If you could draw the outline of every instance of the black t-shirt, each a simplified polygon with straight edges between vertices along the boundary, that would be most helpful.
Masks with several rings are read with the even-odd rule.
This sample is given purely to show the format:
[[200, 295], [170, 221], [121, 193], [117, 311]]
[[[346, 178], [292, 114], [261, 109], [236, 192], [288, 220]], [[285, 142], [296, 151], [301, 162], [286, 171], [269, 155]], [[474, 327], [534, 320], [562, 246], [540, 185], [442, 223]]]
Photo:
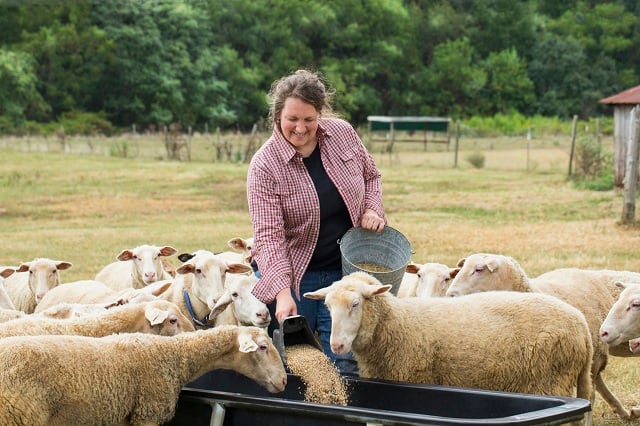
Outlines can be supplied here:
[[303, 160], [316, 189], [320, 206], [320, 228], [318, 241], [306, 270], [341, 269], [341, 256], [338, 241], [352, 226], [351, 220], [346, 206], [333, 182], [329, 178], [322, 164], [319, 147], [317, 145], [311, 155]]

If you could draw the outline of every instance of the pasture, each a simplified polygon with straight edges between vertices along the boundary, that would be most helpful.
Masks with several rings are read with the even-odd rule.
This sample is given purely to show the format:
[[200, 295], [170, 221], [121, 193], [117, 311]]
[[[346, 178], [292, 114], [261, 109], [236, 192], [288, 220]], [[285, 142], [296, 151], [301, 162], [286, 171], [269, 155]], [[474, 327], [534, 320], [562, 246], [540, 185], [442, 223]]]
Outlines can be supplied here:
[[[640, 270], [635, 250], [640, 246], [640, 226], [618, 225], [622, 210], [622, 190], [597, 192], [578, 189], [566, 178], [569, 153], [568, 141], [541, 141], [528, 151], [524, 140], [484, 139], [463, 142], [458, 159], [458, 167], [454, 168], [454, 153], [439, 146], [424, 150], [421, 144], [401, 144], [392, 155], [375, 146], [371, 150], [382, 172], [384, 202], [389, 224], [403, 232], [411, 242], [416, 262], [438, 262], [453, 266], [461, 258], [475, 252], [496, 252], [514, 257], [531, 277], [551, 269], [568, 267]], [[11, 143], [0, 144], [2, 163], [0, 171], [0, 235], [4, 244], [0, 254], [0, 264], [13, 265], [41, 256], [72, 262], [74, 267], [61, 273], [63, 281], [93, 278], [102, 266], [113, 261], [121, 250], [142, 244], [171, 245], [181, 253], [203, 248], [215, 251], [227, 250], [226, 241], [235, 236], [247, 237], [251, 235], [245, 190], [246, 162], [216, 162], [210, 145], [208, 154], [192, 152], [190, 161], [168, 161], [160, 156], [126, 158], [110, 155], [84, 155], [26, 149]], [[610, 364], [603, 375], [611, 389], [627, 405], [640, 405], [640, 392], [638, 386], [640, 359], [610, 357]], [[597, 396], [593, 410], [595, 425], [624, 425]], [[485, 166], [478, 170], [465, 161], [465, 155], [478, 151], [486, 156]], [[603, 143], [612, 144], [609, 136]]]

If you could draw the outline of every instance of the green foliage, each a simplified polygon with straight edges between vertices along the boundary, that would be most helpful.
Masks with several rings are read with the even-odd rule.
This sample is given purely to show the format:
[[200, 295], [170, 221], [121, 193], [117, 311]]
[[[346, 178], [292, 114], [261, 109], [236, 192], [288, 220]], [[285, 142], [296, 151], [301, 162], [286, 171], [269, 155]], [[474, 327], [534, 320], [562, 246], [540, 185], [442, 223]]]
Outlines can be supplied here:
[[125, 139], [121, 141], [114, 141], [109, 147], [109, 155], [112, 157], [127, 158], [129, 151], [129, 143]]
[[27, 117], [40, 117], [47, 111], [48, 107], [43, 99], [37, 91], [37, 76], [35, 70], [35, 63], [33, 57], [26, 53], [11, 51], [0, 48], [0, 132], [13, 133], [23, 124]]
[[638, 5], [628, 0], [601, 2], [574, 0], [560, 3], [551, 1], [473, 0], [466, 1], [344, 0], [236, 0], [224, 3], [218, 0], [119, 0], [25, 1], [12, 0], [0, 2], [0, 131], [20, 133], [27, 122], [56, 122], [66, 113], [77, 111], [102, 114], [117, 127], [179, 124], [195, 128], [212, 127], [248, 129], [267, 115], [266, 93], [274, 80], [299, 68], [310, 68], [324, 73], [337, 94], [334, 107], [342, 116], [357, 125], [365, 124], [367, 115], [431, 115], [457, 118], [537, 115], [568, 120], [576, 113], [583, 119], [611, 111], [597, 101], [638, 83], [640, 76], [640, 41]]
[[506, 135], [513, 136], [526, 136], [530, 129], [534, 138], [537, 135], [563, 135], [570, 134], [571, 130], [571, 122], [566, 120], [562, 120], [558, 117], [545, 117], [540, 115], [526, 116], [516, 112], [508, 114], [497, 114], [488, 117], [474, 116], [465, 121], [466, 131], [470, 135], [483, 137], [488, 136]]
[[465, 157], [466, 161], [470, 163], [474, 168], [480, 169], [484, 167], [486, 158], [485, 159], [485, 155], [481, 152], [477, 151], [469, 154]]
[[99, 134], [109, 136], [114, 134], [115, 130], [113, 126], [106, 118], [105, 113], [90, 113], [74, 111], [62, 114], [59, 120], [57, 120], [58, 127], [62, 126], [64, 129], [66, 134], [73, 135], [94, 135]]
[[597, 191], [604, 191], [614, 189], [613, 165], [611, 155], [603, 151], [602, 146], [596, 139], [591, 136], [584, 136], [577, 141], [575, 153], [575, 162], [576, 166], [573, 178], [576, 186], [580, 188]]

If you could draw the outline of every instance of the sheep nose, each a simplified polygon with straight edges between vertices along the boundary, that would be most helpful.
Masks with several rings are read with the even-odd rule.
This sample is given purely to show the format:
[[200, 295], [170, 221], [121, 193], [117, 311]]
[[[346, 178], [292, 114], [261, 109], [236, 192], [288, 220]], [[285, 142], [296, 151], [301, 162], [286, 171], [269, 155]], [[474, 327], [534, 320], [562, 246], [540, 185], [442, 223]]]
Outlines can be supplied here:
[[148, 280], [152, 280], [155, 279], [156, 273], [154, 272], [146, 272], [145, 274], [145, 278]]
[[331, 348], [332, 352], [337, 354], [341, 353], [343, 352], [341, 352], [344, 347], [344, 345], [342, 344], [331, 343]]
[[266, 320], [269, 316], [269, 314], [268, 310], [264, 310], [264, 311], [259, 312], [256, 314], [258, 318], [262, 320]]

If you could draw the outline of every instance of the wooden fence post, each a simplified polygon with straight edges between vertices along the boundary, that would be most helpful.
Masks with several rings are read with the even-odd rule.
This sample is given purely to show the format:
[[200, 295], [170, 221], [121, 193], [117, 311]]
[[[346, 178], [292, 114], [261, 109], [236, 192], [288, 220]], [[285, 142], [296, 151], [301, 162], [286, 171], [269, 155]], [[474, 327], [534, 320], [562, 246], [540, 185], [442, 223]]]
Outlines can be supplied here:
[[458, 164], [459, 141], [460, 135], [460, 119], [457, 119], [456, 122], [455, 144], [454, 153], [454, 168], [457, 168]]
[[571, 178], [572, 174], [572, 166], [575, 149], [576, 129], [578, 117], [579, 116], [575, 115], [574, 114], [573, 119], [571, 135], [571, 146], [569, 163], [568, 174], [568, 178]]
[[638, 175], [638, 146], [640, 142], [640, 105], [636, 105], [631, 112], [631, 119], [630, 124], [631, 128], [629, 133], [630, 135], [628, 142], [624, 183], [624, 200], [621, 223], [628, 224], [634, 222], [635, 210], [635, 193], [637, 185]]

